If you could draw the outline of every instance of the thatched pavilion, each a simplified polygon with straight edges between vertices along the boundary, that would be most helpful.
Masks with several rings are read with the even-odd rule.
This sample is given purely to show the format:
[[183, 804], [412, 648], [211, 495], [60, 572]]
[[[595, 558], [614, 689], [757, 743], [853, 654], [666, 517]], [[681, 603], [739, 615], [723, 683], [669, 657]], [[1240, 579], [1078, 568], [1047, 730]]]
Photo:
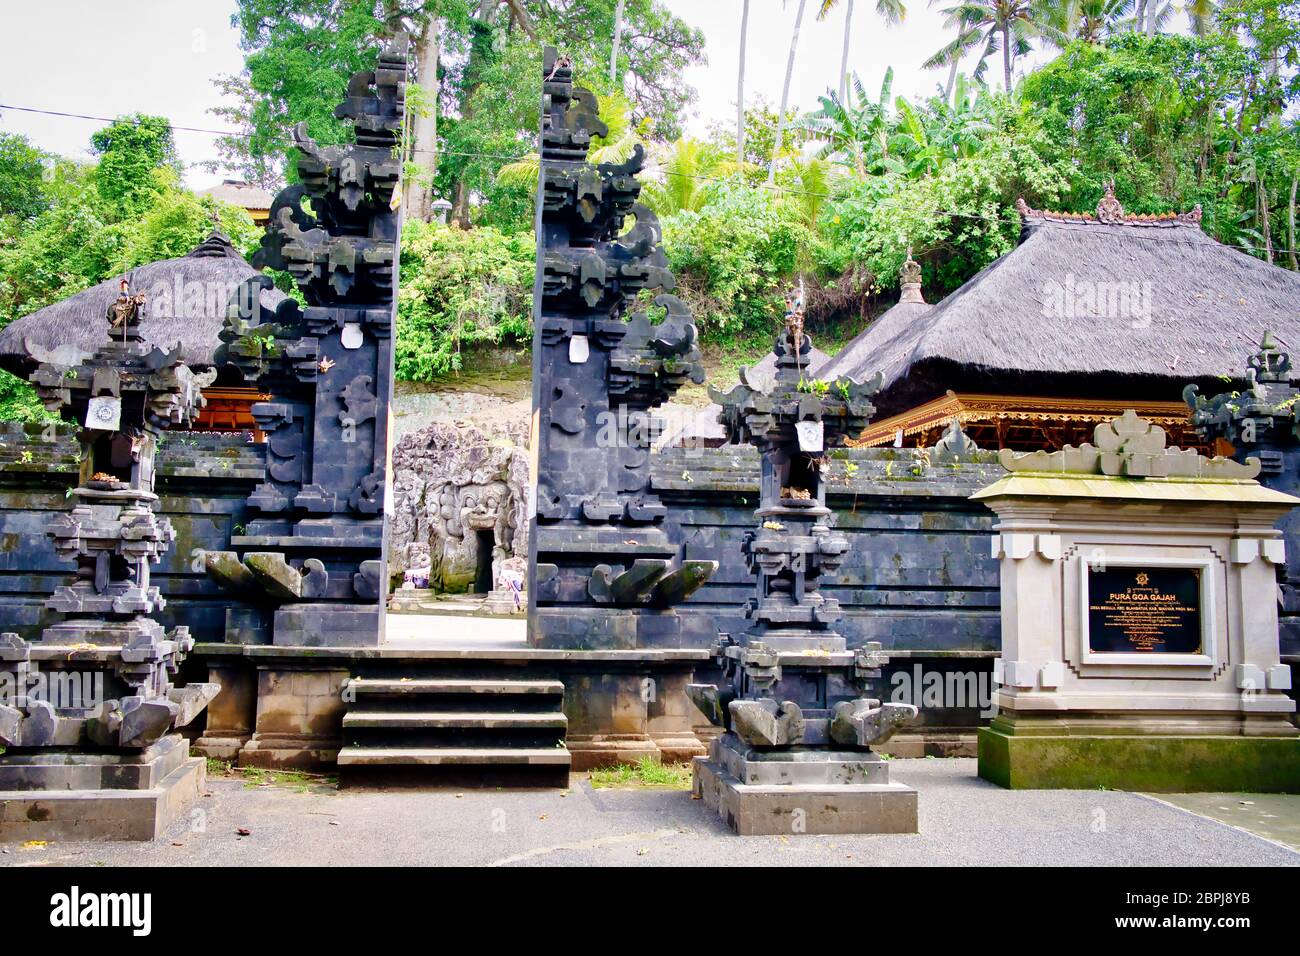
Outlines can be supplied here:
[[[106, 309], [117, 298], [122, 278], [128, 279], [132, 291], [147, 295], [145, 319], [140, 327], [146, 342], [166, 350], [181, 345], [183, 362], [198, 370], [211, 368], [230, 297], [244, 281], [259, 274], [220, 232], [214, 232], [185, 256], [145, 264], [123, 275], [117, 276], [19, 319], [0, 330], [0, 367], [25, 379], [39, 362], [32, 354], [60, 353], [73, 365], [76, 352], [90, 354], [102, 344], [106, 330]], [[247, 387], [232, 369], [220, 370], [216, 384], [204, 391], [208, 403], [193, 427], [206, 430], [253, 430], [256, 426], [248, 410], [253, 402], [269, 400], [270, 396]], [[286, 297], [277, 290], [261, 291], [261, 304], [271, 310]]]
[[869, 445], [930, 445], [954, 418], [979, 445], [1030, 450], [1086, 441], [1095, 425], [1130, 408], [1169, 429], [1171, 442], [1195, 445], [1180, 396], [1185, 383], [1197, 382], [1205, 395], [1246, 379], [1245, 360], [1268, 330], [1284, 348], [1300, 349], [1300, 276], [1219, 243], [1201, 231], [1199, 211], [1151, 216], [1127, 215], [1109, 190], [1094, 215], [1036, 211], [1021, 202], [1022, 242], [936, 305], [896, 306], [866, 329], [817, 374], [884, 375], [883, 389], [873, 400], [881, 410], [859, 443]]

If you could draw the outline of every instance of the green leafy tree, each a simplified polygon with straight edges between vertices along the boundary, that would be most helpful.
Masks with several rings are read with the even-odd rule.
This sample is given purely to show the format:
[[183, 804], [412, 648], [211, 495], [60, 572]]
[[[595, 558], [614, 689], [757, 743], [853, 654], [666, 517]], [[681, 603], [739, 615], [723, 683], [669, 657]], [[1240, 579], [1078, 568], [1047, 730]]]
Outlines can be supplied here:
[[91, 146], [98, 159], [94, 176], [99, 194], [108, 202], [120, 204], [126, 214], [147, 206], [158, 193], [158, 181], [154, 171], [166, 169], [179, 173], [180, 165], [169, 121], [165, 118], [137, 113], [122, 117], [92, 135]]
[[0, 132], [0, 219], [12, 218], [23, 221], [38, 214], [48, 206], [47, 190], [44, 180], [47, 166], [51, 159], [47, 154], [31, 145], [26, 137]]
[[717, 343], [733, 342], [773, 330], [782, 313], [782, 294], [799, 266], [801, 251], [811, 245], [812, 236], [795, 207], [781, 202], [776, 191], [753, 187], [738, 176], [708, 185], [704, 202], [697, 211], [686, 211], [664, 219], [665, 249], [678, 281], [678, 291], [692, 307], [702, 338]]
[[[1052, 151], [1052, 144], [1029, 110], [998, 93], [986, 107], [990, 130], [983, 134], [978, 148], [915, 177], [907, 168], [861, 179], [854, 177], [843, 180], [821, 214], [817, 258], [824, 271], [841, 275], [864, 269], [876, 278], [878, 288], [892, 288], [910, 246], [924, 269], [926, 286], [947, 293], [1000, 255], [1015, 247], [1021, 226], [1013, 204], [1019, 196], [1044, 205], [1057, 205], [1067, 183], [1064, 164], [1045, 159]], [[942, 103], [933, 99], [931, 111]]]
[[404, 380], [423, 381], [461, 369], [466, 349], [511, 341], [522, 347], [530, 337], [535, 250], [531, 234], [506, 235], [487, 225], [467, 232], [453, 227], [413, 221], [404, 226], [396, 351], [397, 375]]

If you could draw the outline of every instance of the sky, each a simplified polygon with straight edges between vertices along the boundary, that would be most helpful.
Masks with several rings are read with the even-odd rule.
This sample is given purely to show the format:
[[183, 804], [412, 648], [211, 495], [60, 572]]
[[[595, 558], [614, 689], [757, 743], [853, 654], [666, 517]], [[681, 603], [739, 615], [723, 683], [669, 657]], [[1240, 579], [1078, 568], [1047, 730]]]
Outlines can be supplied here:
[[[224, 130], [224, 122], [208, 112], [222, 100], [212, 81], [218, 75], [238, 72], [243, 63], [237, 35], [229, 23], [235, 0], [56, 0], [57, 20], [46, 5], [25, 0], [0, 0], [0, 130], [26, 135], [36, 146], [65, 156], [88, 158], [88, 139], [103, 121], [40, 115], [3, 107], [24, 107], [109, 118], [135, 111], [168, 117], [174, 126]], [[944, 72], [924, 70], [920, 64], [947, 40], [938, 8], [911, 0], [904, 24], [890, 29], [876, 13], [874, 0], [857, 0], [852, 23], [850, 70], [859, 73], [869, 93], [877, 94], [886, 67], [894, 66], [894, 95], [928, 97], [945, 78]], [[690, 68], [686, 79], [699, 93], [686, 126], [689, 133], [703, 136], [712, 121], [734, 122], [741, 0], [665, 0], [670, 10], [705, 33], [707, 64]], [[779, 100], [798, 0], [751, 0], [745, 96], [762, 95], [775, 107]], [[811, 110], [828, 87], [837, 87], [846, 5], [842, 0], [824, 21], [816, 21], [817, 0], [807, 0], [791, 87], [790, 104]], [[193, 165], [215, 157], [214, 135], [177, 129], [174, 135], [190, 187], [200, 190], [222, 178]], [[999, 67], [990, 70], [990, 78], [1001, 75]], [[1021, 64], [1030, 67], [1042, 54]]]

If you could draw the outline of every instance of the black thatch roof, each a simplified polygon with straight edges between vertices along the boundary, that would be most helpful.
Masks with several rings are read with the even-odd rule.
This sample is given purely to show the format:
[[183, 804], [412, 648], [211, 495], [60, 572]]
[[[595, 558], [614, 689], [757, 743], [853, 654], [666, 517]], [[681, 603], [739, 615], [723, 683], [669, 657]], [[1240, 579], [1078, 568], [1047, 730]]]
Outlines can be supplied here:
[[820, 371], [865, 378], [881, 370], [885, 383], [877, 398], [880, 416], [895, 414], [952, 388], [1030, 394], [1105, 394], [1119, 388], [1132, 398], [1178, 398], [1184, 383], [1245, 378], [1245, 361], [1268, 329], [1285, 348], [1300, 349], [1300, 276], [1221, 244], [1201, 232], [1199, 210], [1183, 215], [1126, 216], [1111, 197], [1100, 205], [1097, 216], [1037, 212], [1020, 203], [1023, 222], [1021, 242], [935, 306], [896, 306], [869, 327]]
[[[879, 316], [847, 344], [832, 358], [818, 369], [819, 377], [830, 381], [845, 374], [863, 381], [859, 376], [868, 362], [880, 353], [880, 343], [892, 341], [916, 327], [922, 317], [936, 307], [930, 303], [900, 301]], [[906, 365], [907, 353], [901, 348], [887, 356], [892, 369], [879, 364], [869, 373], [868, 378], [876, 369], [884, 372], [886, 382], [892, 381]]]
[[[211, 367], [230, 294], [240, 283], [258, 274], [221, 233], [216, 232], [185, 256], [141, 265], [127, 274], [132, 291], [147, 295], [145, 318], [140, 327], [146, 342], [168, 350], [180, 343], [183, 360], [192, 367]], [[107, 334], [106, 309], [118, 296], [122, 276], [117, 276], [19, 319], [0, 330], [0, 367], [24, 377], [34, 364], [25, 347], [28, 342], [39, 349], [91, 352], [103, 344]], [[261, 291], [262, 306], [272, 309], [286, 297], [274, 289]]]

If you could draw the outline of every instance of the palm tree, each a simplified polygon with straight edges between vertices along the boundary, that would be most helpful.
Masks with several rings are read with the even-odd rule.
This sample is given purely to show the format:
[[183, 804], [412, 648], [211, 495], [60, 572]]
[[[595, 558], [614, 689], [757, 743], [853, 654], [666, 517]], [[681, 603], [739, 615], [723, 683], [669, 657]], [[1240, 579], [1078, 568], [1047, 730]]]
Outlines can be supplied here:
[[1212, 31], [1218, 8], [1217, 0], [1188, 0], [1184, 7], [1189, 17], [1193, 34], [1199, 36], [1206, 36]]
[[736, 140], [737, 148], [736, 159], [737, 163], [743, 163], [744, 159], [745, 124], [744, 93], [744, 84], [745, 62], [747, 42], [747, 27], [749, 12], [750, 0], [743, 0], [740, 39], [739, 64], [737, 90], [737, 125]]
[[[946, 66], [950, 69], [944, 89], [945, 102], [951, 98], [957, 78], [959, 65], [964, 55], [980, 43], [980, 35], [978, 29], [971, 27], [948, 11], [944, 27], [957, 28], [957, 36], [953, 41], [947, 44], [923, 63], [924, 68], [931, 69]], [[982, 61], [976, 72], [977, 77], [983, 76], [984, 65]], [[934, 4], [937, 0], [930, 0], [930, 5]]]
[[877, 100], [869, 98], [859, 77], [853, 75], [851, 97], [842, 101], [833, 90], [820, 98], [821, 108], [803, 117], [799, 125], [811, 134], [812, 139], [820, 144], [816, 154], [817, 158], [850, 165], [859, 177], [884, 173], [892, 168], [889, 145], [890, 133], [890, 100], [893, 77], [893, 68], [887, 68]]
[[[846, 0], [846, 13], [839, 80], [839, 97], [841, 101], [847, 99], [848, 87], [848, 64], [850, 45], [851, 28], [854, 0]], [[889, 26], [899, 25], [906, 16], [906, 10], [902, 0], [877, 0], [876, 9]], [[828, 14], [837, 4], [839, 0], [823, 0], [817, 16], [818, 21], [824, 20]]]
[[[1036, 0], [965, 0], [943, 11], [948, 23], [974, 32], [984, 44], [975, 76], [980, 77], [989, 58], [1000, 51], [1002, 55], [1005, 91], [1009, 94], [1012, 90], [1012, 69], [1015, 58], [1028, 54], [1031, 48], [1030, 40], [1042, 33]], [[931, 61], [944, 54], [942, 49]]]
[[777, 161], [783, 149], [788, 97], [798, 40], [806, 4], [806, 0], [799, 0], [794, 28], [791, 38], [791, 42], [778, 117], [777, 133], [773, 147], [773, 152], [768, 172], [767, 185], [772, 185], [775, 179]]
[[739, 164], [727, 158], [721, 149], [706, 141], [682, 137], [661, 152], [656, 151], [659, 176], [646, 182], [642, 191], [642, 199], [662, 218], [682, 211], [698, 211], [705, 202], [709, 180], [731, 175], [738, 171], [752, 169], [748, 164]]
[[1134, 0], [1043, 0], [1039, 8], [1040, 32], [1046, 41], [1059, 48], [1063, 48], [1069, 43], [1076, 40], [1098, 43], [1108, 36], [1121, 32], [1127, 27], [1125, 18]]

